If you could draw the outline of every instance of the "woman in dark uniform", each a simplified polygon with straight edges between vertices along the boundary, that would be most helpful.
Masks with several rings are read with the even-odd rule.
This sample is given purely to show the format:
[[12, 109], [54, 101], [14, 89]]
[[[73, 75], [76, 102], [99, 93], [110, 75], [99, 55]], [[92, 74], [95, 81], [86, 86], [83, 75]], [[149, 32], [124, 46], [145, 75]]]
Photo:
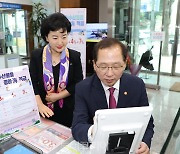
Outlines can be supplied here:
[[42, 117], [45, 117], [56, 122], [64, 125], [70, 127], [72, 122], [74, 106], [74, 97], [75, 87], [76, 83], [83, 79], [82, 66], [81, 67], [80, 53], [66, 47], [68, 42], [68, 35], [71, 30], [71, 24], [69, 20], [61, 13], [54, 13], [49, 16], [43, 20], [41, 27], [41, 37], [48, 43], [43, 48], [37, 49], [32, 52], [30, 63], [30, 73], [34, 90], [39, 111]]

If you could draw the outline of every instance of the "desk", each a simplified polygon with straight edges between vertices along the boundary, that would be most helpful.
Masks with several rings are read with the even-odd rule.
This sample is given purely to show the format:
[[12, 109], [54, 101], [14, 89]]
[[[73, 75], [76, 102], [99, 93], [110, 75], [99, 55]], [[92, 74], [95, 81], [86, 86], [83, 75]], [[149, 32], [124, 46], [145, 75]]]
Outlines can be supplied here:
[[180, 115], [180, 108], [179, 108], [175, 118], [172, 126], [169, 133], [167, 138], [161, 150], [160, 154], [180, 154], [180, 117], [179, 119]]
[[[28, 128], [23, 131], [13, 134], [13, 137], [19, 140], [29, 146], [31, 144], [35, 146], [36, 147], [45, 154], [90, 154], [90, 148], [87, 146], [79, 143], [72, 138], [71, 130], [70, 129], [66, 127], [56, 123], [47, 119], [41, 118], [41, 123]], [[53, 142], [54, 143], [56, 143], [51, 148], [49, 143], [45, 144], [42, 144], [41, 140], [43, 135], [43, 138]], [[48, 138], [47, 134], [49, 130], [50, 132], [50, 129], [53, 134], [48, 134], [49, 136]], [[60, 134], [62, 135], [59, 136], [59, 133]], [[31, 143], [30, 144], [26, 144], [29, 143]], [[65, 137], [67, 138], [62, 138]], [[58, 138], [57, 137], [58, 134]]]
[[63, 148], [56, 153], [57, 154], [91, 154], [90, 149], [88, 146], [84, 145], [81, 144], [74, 140], [71, 142]]

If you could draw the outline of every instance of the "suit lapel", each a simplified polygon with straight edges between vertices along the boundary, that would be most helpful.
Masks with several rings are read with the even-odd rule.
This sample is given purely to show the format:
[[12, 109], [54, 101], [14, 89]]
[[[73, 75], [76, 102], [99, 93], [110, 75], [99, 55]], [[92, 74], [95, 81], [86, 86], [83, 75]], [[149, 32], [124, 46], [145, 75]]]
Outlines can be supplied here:
[[127, 75], [123, 74], [120, 80], [119, 90], [119, 94], [118, 99], [117, 108], [127, 107], [126, 106], [126, 102], [128, 93], [127, 88], [126, 82], [127, 84], [126, 77], [125, 76]]
[[[99, 109], [107, 109], [108, 107], [106, 98], [104, 90], [100, 81], [96, 74], [95, 75], [93, 83], [92, 81], [93, 91], [94, 103], [96, 103], [98, 110]], [[118, 108], [126, 107], [127, 105], [127, 100], [128, 92], [127, 87], [128, 89], [128, 85], [127, 82], [128, 84], [127, 78], [125, 73], [124, 73], [121, 78], [120, 83], [119, 93], [117, 107]]]
[[95, 73], [95, 77], [93, 83], [93, 88], [94, 92], [93, 90], [94, 98], [94, 102], [98, 103], [97, 104], [97, 107], [100, 109], [107, 109], [108, 107], [106, 98], [104, 90], [101, 83], [96, 74]]

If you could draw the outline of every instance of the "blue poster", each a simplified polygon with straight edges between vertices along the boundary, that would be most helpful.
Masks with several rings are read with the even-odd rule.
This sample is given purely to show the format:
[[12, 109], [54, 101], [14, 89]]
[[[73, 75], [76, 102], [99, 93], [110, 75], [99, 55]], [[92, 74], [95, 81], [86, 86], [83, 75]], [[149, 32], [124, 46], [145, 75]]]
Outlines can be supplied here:
[[9, 3], [0, 2], [0, 8], [11, 8], [18, 9], [22, 9], [22, 5], [19, 4]]

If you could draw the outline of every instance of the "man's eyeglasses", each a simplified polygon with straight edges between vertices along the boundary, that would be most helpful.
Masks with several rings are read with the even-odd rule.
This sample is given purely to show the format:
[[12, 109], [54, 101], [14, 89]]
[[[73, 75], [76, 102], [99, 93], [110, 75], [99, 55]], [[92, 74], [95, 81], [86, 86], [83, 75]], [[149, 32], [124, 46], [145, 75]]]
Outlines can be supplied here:
[[118, 71], [123, 68], [123, 65], [107, 66], [98, 66], [96, 63], [97, 68], [102, 72], [106, 73], [109, 69], [112, 69], [112, 71]]

